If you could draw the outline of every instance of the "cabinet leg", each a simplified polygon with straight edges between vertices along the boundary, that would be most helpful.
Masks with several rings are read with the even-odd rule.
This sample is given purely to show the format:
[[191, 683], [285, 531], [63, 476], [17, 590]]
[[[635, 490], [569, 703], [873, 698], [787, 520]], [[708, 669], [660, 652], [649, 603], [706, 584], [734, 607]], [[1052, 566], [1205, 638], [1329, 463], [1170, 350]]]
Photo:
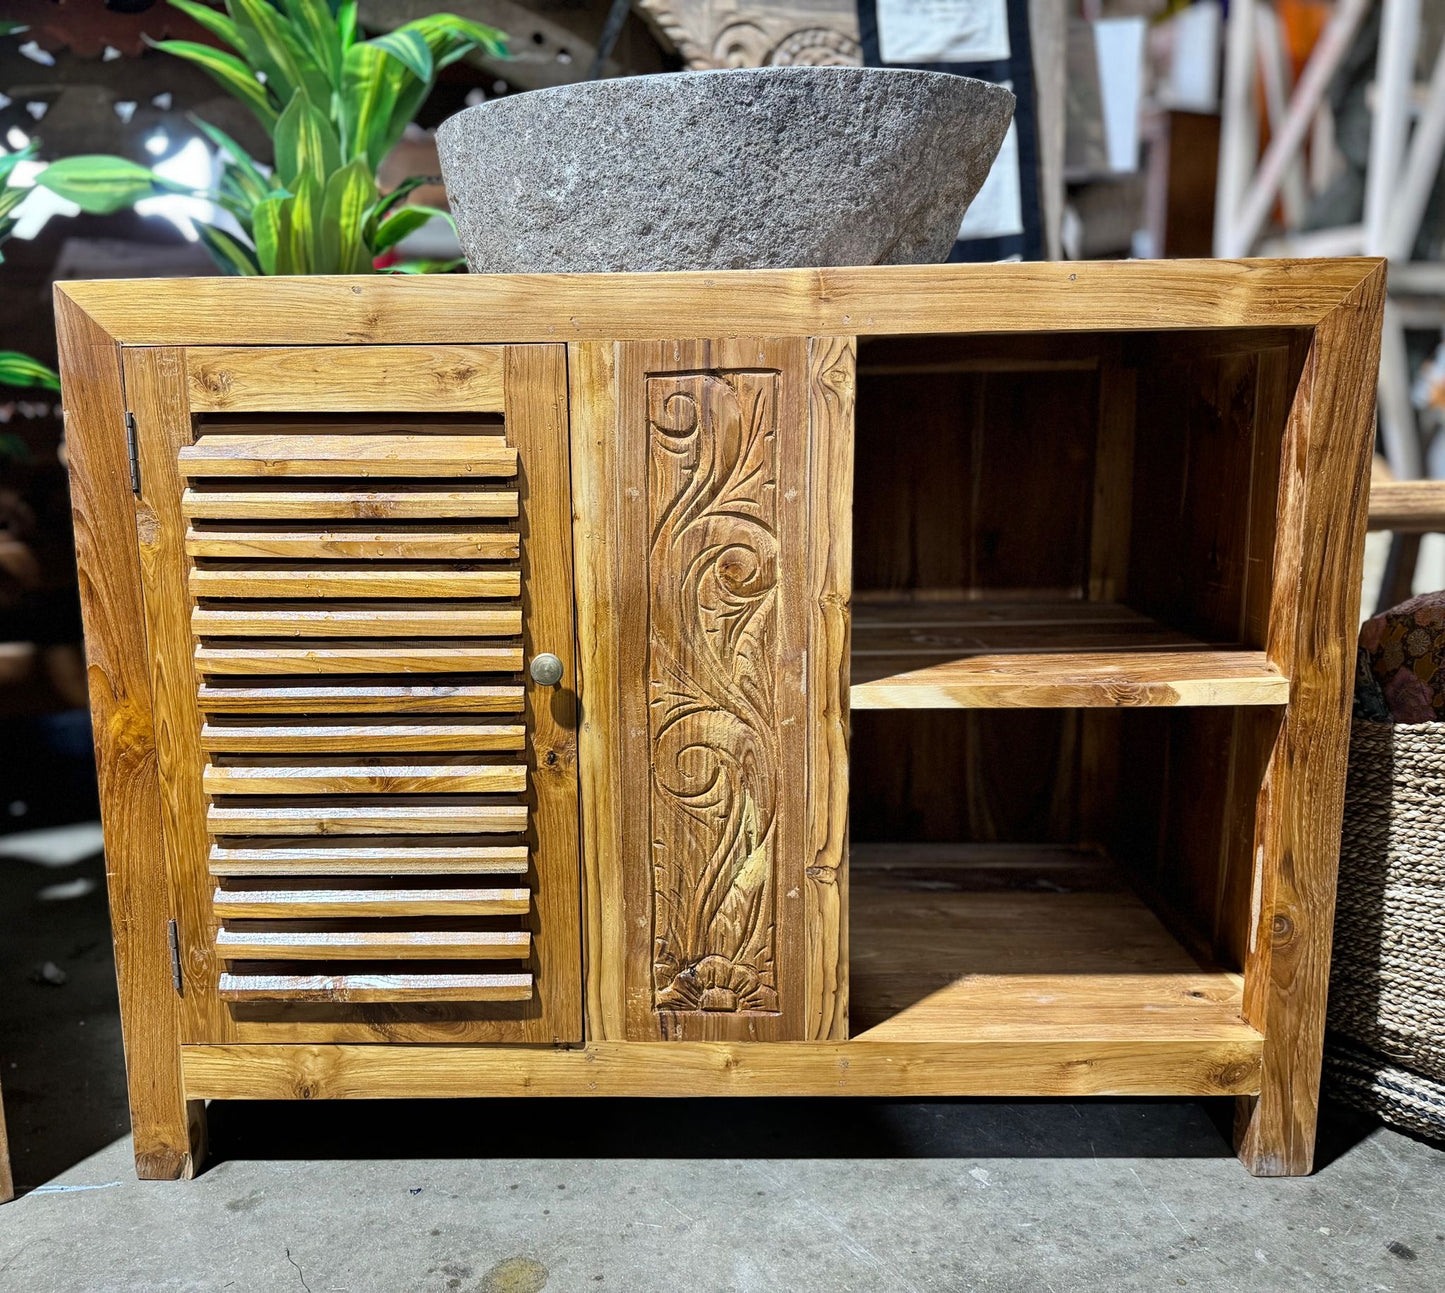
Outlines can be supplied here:
[[137, 1177], [144, 1180], [193, 1179], [201, 1169], [207, 1150], [207, 1128], [205, 1102], [199, 1099], [180, 1103], [180, 1116], [167, 1123], [157, 1118], [158, 1110], [139, 1107], [133, 1093], [131, 1104], [134, 1154]]

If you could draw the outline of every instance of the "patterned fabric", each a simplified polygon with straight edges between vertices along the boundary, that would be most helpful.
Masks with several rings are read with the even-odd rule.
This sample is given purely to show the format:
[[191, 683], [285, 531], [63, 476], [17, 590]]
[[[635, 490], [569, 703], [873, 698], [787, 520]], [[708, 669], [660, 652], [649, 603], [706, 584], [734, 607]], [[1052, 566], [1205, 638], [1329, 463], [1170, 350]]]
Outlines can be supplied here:
[[[1360, 648], [1388, 709], [1386, 720], [1401, 723], [1431, 722], [1445, 719], [1445, 591], [1420, 595], [1365, 622], [1360, 632]], [[1358, 717], [1375, 717], [1367, 683], [1357, 679], [1356, 712]]]

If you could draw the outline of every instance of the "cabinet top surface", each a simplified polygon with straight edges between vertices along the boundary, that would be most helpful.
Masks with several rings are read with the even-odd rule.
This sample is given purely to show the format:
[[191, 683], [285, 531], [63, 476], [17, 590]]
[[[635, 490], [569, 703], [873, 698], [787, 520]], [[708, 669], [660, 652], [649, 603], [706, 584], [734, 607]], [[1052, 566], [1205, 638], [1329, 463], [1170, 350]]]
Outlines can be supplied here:
[[1379, 258], [1303, 260], [1057, 262], [584, 275], [473, 275], [91, 280], [56, 284], [57, 299], [81, 310], [116, 341], [131, 345], [322, 345], [598, 341], [757, 335], [886, 335], [928, 333], [1074, 332], [1313, 326], [1337, 309], [1360, 302], [1359, 288], [1385, 270]]

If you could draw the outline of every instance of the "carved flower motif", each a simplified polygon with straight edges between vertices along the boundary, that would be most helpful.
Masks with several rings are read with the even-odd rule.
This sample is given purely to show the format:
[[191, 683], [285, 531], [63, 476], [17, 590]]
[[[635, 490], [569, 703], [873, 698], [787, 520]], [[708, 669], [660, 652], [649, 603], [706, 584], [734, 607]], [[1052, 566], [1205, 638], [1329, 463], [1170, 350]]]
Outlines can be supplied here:
[[654, 968], [663, 984], [657, 994], [657, 1005], [659, 1009], [692, 1012], [777, 1011], [776, 989], [762, 981], [757, 970], [748, 965], [735, 963], [722, 956], [710, 955], [673, 973], [670, 982], [665, 981], [671, 967], [661, 959]]

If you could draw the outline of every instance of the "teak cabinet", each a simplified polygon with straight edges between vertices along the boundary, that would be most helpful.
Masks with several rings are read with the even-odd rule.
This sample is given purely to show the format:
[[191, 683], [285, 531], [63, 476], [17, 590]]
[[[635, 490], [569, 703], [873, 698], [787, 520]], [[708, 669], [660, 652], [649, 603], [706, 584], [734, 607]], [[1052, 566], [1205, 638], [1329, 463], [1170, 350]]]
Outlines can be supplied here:
[[427, 1095], [1221, 1095], [1238, 1097], [1240, 1156], [1262, 1175], [1308, 1172], [1312, 1157], [1382, 299], [1382, 264], [1351, 260], [925, 267], [618, 276], [368, 278], [66, 283], [56, 290], [77, 544], [137, 1163], [143, 1177], [189, 1175], [202, 1153], [205, 1099]]

